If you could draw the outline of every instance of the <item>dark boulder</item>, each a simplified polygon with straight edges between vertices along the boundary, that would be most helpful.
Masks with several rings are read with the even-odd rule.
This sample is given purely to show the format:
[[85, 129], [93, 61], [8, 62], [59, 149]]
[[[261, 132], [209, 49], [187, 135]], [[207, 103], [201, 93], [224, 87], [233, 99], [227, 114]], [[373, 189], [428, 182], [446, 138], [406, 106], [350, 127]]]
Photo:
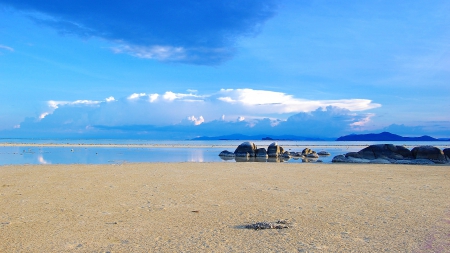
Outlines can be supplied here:
[[397, 160], [393, 163], [397, 164], [401, 164], [416, 165], [432, 165], [436, 164], [432, 161], [428, 159], [411, 159], [407, 160]]
[[291, 158], [290, 152], [289, 151], [285, 151], [282, 155], [283, 158]]
[[447, 160], [450, 160], [450, 148], [447, 148], [443, 150], [443, 153], [447, 156]]
[[267, 151], [268, 157], [276, 157], [280, 156], [281, 153], [282, 155], [282, 147], [277, 144], [277, 142], [272, 142], [268, 147]]
[[255, 157], [256, 155], [257, 146], [252, 142], [243, 142], [238, 146], [234, 152], [235, 156], [238, 157]]
[[439, 163], [444, 163], [448, 162], [443, 151], [436, 147], [432, 146], [421, 146], [413, 148], [411, 152], [413, 157], [416, 159], [426, 159]]
[[325, 151], [321, 151], [317, 153], [319, 156], [327, 156], [331, 155], [329, 152]]
[[307, 156], [307, 155], [312, 153], [314, 151], [310, 150], [312, 149], [306, 148], [302, 151], [302, 155]]
[[377, 145], [371, 145], [357, 152], [360, 155], [352, 154], [348, 154], [347, 157], [350, 156], [352, 157], [373, 160], [378, 158], [399, 160], [404, 159], [412, 159], [411, 151], [406, 148], [402, 146], [396, 146], [392, 144], [379, 144]]
[[348, 157], [343, 155], [337, 155], [332, 159], [332, 163], [370, 163], [370, 161], [369, 159], [357, 158], [349, 156]]
[[345, 155], [346, 158], [352, 157], [355, 158], [363, 158], [363, 156], [358, 152], [350, 152], [346, 154]]
[[266, 158], [268, 157], [267, 152], [265, 148], [258, 148], [256, 151], [256, 157], [261, 158]]
[[401, 146], [396, 146], [397, 148], [397, 153], [401, 155], [405, 158], [407, 158], [412, 159], [413, 157], [411, 151], [405, 147]]
[[319, 156], [316, 152], [312, 152], [313, 153], [309, 153], [307, 156], [306, 154], [306, 157], [311, 158], [319, 158]]
[[224, 157], [235, 157], [235, 154], [234, 153], [227, 150], [222, 151], [219, 155], [219, 156]]

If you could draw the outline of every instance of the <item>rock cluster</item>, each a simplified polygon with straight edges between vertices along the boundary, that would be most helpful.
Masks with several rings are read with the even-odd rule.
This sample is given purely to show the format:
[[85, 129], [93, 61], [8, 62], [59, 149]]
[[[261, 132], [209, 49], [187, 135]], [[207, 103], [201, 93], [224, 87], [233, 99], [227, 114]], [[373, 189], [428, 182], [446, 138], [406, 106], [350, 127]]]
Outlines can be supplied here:
[[440, 150], [439, 148], [431, 146], [422, 146], [416, 147], [410, 150], [402, 146], [398, 146], [391, 144], [380, 144], [376, 145], [371, 145], [357, 152], [350, 152], [344, 155], [335, 156], [332, 161], [334, 163], [368, 163], [391, 164], [446, 164], [450, 163], [449, 149]]
[[309, 148], [305, 148], [302, 152], [291, 152], [286, 150], [276, 142], [271, 143], [266, 150], [265, 148], [258, 148], [256, 144], [252, 142], [242, 142], [236, 149], [233, 153], [227, 150], [222, 151], [219, 155], [223, 160], [227, 160], [234, 159], [237, 161], [250, 161], [265, 162], [266, 160], [270, 162], [277, 162], [289, 160], [291, 158], [297, 159], [302, 158], [302, 161], [307, 162], [317, 162], [320, 155], [330, 155], [328, 152], [324, 151], [317, 153]]

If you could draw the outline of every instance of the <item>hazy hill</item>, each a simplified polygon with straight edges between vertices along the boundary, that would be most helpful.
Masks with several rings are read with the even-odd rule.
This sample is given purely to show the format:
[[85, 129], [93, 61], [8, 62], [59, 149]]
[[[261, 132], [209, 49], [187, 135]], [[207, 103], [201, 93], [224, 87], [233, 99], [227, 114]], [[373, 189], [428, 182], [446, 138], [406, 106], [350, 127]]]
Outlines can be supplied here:
[[387, 132], [381, 132], [383, 133], [373, 134], [355, 134], [343, 136], [339, 137], [336, 141], [440, 141], [444, 139], [437, 139], [426, 135], [419, 137], [405, 137]]

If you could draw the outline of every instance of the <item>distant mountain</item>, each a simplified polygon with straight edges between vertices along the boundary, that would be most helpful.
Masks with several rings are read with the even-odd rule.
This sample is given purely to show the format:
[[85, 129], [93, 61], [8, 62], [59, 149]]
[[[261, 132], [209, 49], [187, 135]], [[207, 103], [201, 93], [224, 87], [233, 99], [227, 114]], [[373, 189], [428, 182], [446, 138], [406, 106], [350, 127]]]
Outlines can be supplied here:
[[416, 137], [405, 137], [387, 132], [381, 132], [383, 133], [375, 134], [355, 134], [343, 136], [335, 140], [338, 141], [442, 141], [446, 139], [438, 139], [425, 135], [426, 136]]
[[212, 137], [204, 136], [191, 139], [192, 140], [279, 140], [300, 141], [323, 141], [326, 139], [315, 138], [305, 137], [290, 135], [273, 136], [271, 135], [257, 135], [251, 136], [239, 134], [231, 134], [233, 135], [216, 136]]

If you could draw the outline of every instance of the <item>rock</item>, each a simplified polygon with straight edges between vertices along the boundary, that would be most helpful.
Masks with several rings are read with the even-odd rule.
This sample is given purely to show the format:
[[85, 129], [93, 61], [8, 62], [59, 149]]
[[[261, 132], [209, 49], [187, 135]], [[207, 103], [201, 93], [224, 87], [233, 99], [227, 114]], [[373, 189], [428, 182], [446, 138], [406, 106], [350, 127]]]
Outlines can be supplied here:
[[397, 148], [397, 153], [401, 155], [405, 158], [409, 158], [412, 159], [413, 157], [411, 151], [405, 147], [401, 146], [396, 146]]
[[450, 161], [450, 148], [447, 148], [443, 150], [443, 152], [446, 156], [448, 161], [449, 159]]
[[276, 143], [278, 142], [272, 142], [268, 147], [267, 151], [268, 157], [278, 157], [281, 153], [282, 155], [281, 149], [282, 151], [282, 147], [281, 147]]
[[340, 155], [336, 156], [332, 159], [332, 163], [368, 163], [371, 161], [368, 159], [358, 158], [350, 157], [352, 156], [347, 157], [343, 155]]
[[388, 159], [376, 158], [378, 159], [370, 160], [370, 163], [379, 164], [391, 164], [391, 161], [387, 160]]
[[306, 148], [302, 151], [302, 155], [306, 156], [314, 151], [310, 150], [312, 149]]
[[222, 151], [219, 155], [219, 156], [224, 157], [235, 157], [235, 154], [234, 153], [227, 150]]
[[301, 156], [302, 156], [302, 154], [298, 152], [290, 152], [290, 155], [294, 157], [298, 157], [297, 158]]
[[380, 144], [376, 145], [371, 145], [357, 152], [351, 152], [346, 154], [346, 157], [350, 157], [367, 159], [372, 160], [379, 158], [386, 159], [393, 159], [397, 160], [406, 159], [412, 159], [411, 151], [406, 148], [402, 146], [396, 146], [392, 144]]
[[354, 158], [350, 157], [348, 162], [351, 163], [370, 163], [371, 161], [372, 160], [361, 158]]
[[266, 158], [268, 157], [267, 152], [265, 148], [258, 148], [256, 151], [256, 157], [261, 158]]
[[418, 146], [420, 147], [416, 147], [411, 150], [412, 156], [416, 159], [428, 159], [434, 162], [441, 163], [445, 163], [448, 161], [447, 160], [443, 151], [442, 152], [439, 148], [432, 146]]
[[285, 151], [282, 155], [283, 158], [291, 158], [290, 152], [289, 151]]
[[350, 152], [346, 154], [345, 155], [346, 158], [350, 157], [357, 158], [362, 158], [363, 156], [358, 152]]
[[414, 159], [410, 160], [397, 160], [393, 163], [398, 164], [404, 164], [421, 165], [431, 165], [436, 164], [432, 161], [427, 159]]
[[327, 156], [331, 155], [329, 152], [325, 151], [321, 151], [317, 153], [319, 156]]
[[333, 156], [332, 163], [338, 163], [342, 162], [343, 163], [347, 162], [348, 158], [346, 156], [342, 155], [338, 155], [334, 157]]
[[439, 164], [450, 163], [450, 158], [447, 158], [446, 154], [437, 147], [429, 146], [421, 146], [413, 148], [411, 151], [403, 146], [396, 146], [392, 144], [380, 144], [378, 145], [371, 145], [357, 152], [350, 152], [344, 155], [339, 155], [334, 157], [332, 162], [353, 163], [370, 163], [391, 164], [389, 163], [398, 164], [418, 164], [422, 165], [433, 164]]
[[306, 157], [311, 158], [319, 158], [319, 155], [318, 154], [314, 152], [315, 153], [311, 153], [307, 155], [306, 156]]
[[257, 146], [252, 142], [243, 142], [238, 146], [234, 152], [235, 156], [238, 157], [255, 157], [256, 155]]

